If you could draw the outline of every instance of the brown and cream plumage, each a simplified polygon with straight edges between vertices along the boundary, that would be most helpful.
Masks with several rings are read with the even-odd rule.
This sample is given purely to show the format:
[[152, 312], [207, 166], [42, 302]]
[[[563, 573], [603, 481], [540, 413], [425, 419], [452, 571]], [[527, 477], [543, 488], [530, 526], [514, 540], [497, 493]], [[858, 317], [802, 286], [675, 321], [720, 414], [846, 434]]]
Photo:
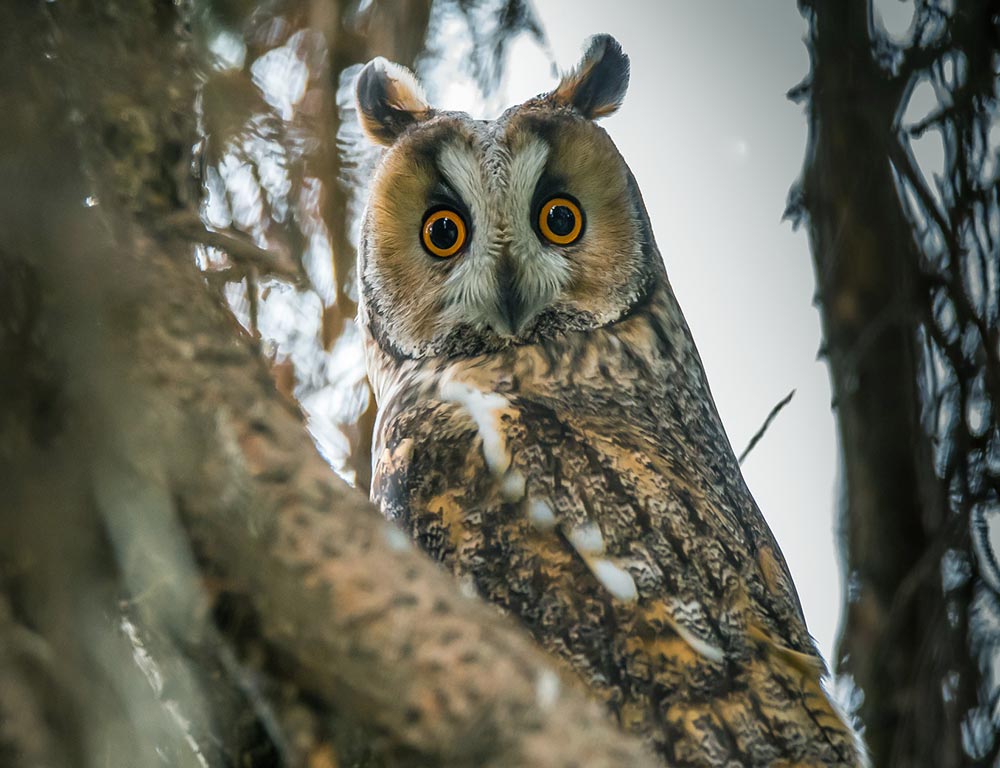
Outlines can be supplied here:
[[718, 417], [696, 348], [671, 290], [635, 180], [609, 137], [593, 120], [618, 109], [628, 82], [628, 60], [612, 37], [594, 37], [581, 63], [553, 90], [486, 122], [430, 108], [410, 72], [379, 59], [367, 65], [358, 80], [358, 111], [369, 136], [385, 146], [364, 219], [359, 261], [361, 319], [366, 335], [368, 369], [380, 407], [375, 436], [373, 498], [429, 552], [485, 597], [521, 619], [544, 647], [570, 664], [629, 730], [648, 736], [669, 764], [679, 766], [859, 765], [855, 738], [820, 685], [824, 669], [810, 637], [783, 557], [742, 478]]

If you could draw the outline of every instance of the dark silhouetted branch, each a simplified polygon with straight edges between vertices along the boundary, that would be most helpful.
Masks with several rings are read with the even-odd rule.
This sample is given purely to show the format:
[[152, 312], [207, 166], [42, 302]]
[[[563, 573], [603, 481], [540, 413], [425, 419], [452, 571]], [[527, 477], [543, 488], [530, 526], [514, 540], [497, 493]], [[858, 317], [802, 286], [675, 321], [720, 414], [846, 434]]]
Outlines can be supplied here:
[[747, 445], [738, 457], [738, 462], [741, 466], [750, 453], [763, 437], [773, 421], [784, 408], [794, 397], [796, 391], [794, 388], [772, 408], [765, 419], [762, 425], [752, 437]]

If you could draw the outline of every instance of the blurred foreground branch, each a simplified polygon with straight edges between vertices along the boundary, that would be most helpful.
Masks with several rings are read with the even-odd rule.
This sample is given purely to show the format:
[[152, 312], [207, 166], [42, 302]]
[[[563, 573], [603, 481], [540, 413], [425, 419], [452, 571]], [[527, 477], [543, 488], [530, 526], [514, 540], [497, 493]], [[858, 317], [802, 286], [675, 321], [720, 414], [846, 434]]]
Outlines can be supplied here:
[[9, 502], [0, 518], [0, 759], [5, 765], [238, 765], [643, 766], [655, 763], [636, 741], [622, 734], [575, 680], [564, 676], [513, 622], [458, 592], [455, 584], [330, 470], [310, 441], [298, 409], [279, 394], [256, 346], [207, 288], [185, 237], [165, 235], [157, 218], [193, 204], [184, 194], [185, 158], [194, 141], [184, 20], [171, 2], [135, 2], [122, 12], [96, 11], [83, 1], [58, 4], [59, 61], [46, 56], [54, 27], [46, 11], [26, 6], [0, 10], [0, 88], [9, 117], [0, 127], [0, 477]]

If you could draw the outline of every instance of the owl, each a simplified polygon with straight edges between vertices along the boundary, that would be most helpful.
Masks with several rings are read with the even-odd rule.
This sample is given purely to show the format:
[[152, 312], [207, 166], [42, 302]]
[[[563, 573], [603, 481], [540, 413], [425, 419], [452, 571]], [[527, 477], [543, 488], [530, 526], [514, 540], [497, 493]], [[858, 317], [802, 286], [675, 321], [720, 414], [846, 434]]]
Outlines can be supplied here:
[[384, 148], [371, 184], [359, 245], [359, 321], [365, 340], [367, 370], [379, 405], [374, 437], [372, 496], [383, 512], [466, 585], [522, 622], [544, 648], [574, 670], [627, 730], [645, 737], [671, 766], [857, 766], [863, 760], [854, 734], [820, 683], [826, 671], [809, 634], [784, 558], [746, 486], [720, 422], [696, 348], [672, 291], [636, 181], [607, 133], [595, 121], [618, 110], [626, 92], [630, 63], [616, 40], [599, 35], [557, 87], [488, 121], [431, 108], [412, 72], [379, 58], [362, 69], [356, 85], [358, 116], [367, 135]]

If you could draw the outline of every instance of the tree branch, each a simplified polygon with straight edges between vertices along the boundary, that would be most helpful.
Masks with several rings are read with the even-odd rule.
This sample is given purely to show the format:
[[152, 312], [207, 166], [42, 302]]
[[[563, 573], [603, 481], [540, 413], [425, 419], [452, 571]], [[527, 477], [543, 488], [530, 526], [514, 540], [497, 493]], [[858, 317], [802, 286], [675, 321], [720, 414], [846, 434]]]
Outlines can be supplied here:
[[763, 437], [773, 421], [777, 416], [792, 399], [797, 391], [793, 389], [772, 408], [765, 419], [762, 425], [752, 437], [747, 445], [739, 456], [738, 462], [741, 466], [746, 458]]

